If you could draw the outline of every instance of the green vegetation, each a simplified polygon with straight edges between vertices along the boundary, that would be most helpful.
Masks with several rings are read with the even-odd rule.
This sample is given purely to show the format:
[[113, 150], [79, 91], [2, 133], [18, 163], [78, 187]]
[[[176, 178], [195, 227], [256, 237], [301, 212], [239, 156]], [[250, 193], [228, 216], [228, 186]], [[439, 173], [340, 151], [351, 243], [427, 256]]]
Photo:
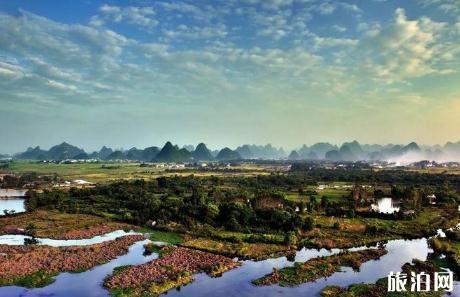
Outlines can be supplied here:
[[240, 259], [247, 259], [260, 260], [273, 257], [280, 255], [289, 253], [289, 247], [285, 245], [260, 243], [231, 242], [206, 238], [197, 238], [187, 237], [186, 241], [180, 245], [182, 246], [214, 253], [232, 257], [237, 257]]
[[90, 238], [99, 235], [122, 229], [135, 229], [135, 227], [124, 223], [117, 223], [105, 218], [84, 214], [75, 214], [63, 213], [53, 210], [39, 210], [31, 212], [23, 213], [11, 216], [0, 217], [0, 234], [11, 233], [9, 230], [13, 230], [13, 233], [18, 233], [14, 230], [22, 229], [27, 231], [32, 225], [34, 233], [33, 236], [45, 238], [64, 239]]
[[149, 239], [153, 241], [159, 241], [167, 243], [174, 245], [178, 245], [182, 243], [183, 241], [182, 235], [178, 233], [174, 232], [163, 231], [150, 229], [151, 228], [145, 228], [140, 231], [149, 234]]
[[24, 276], [13, 278], [0, 278], [0, 286], [5, 286], [14, 285], [23, 287], [28, 288], [37, 288], [44, 287], [54, 282], [54, 277], [59, 273], [50, 273], [44, 270], [39, 270], [34, 273]]
[[[445, 295], [445, 292], [441, 291], [419, 292], [412, 292], [409, 290], [405, 292], [388, 292], [387, 278], [382, 278], [374, 284], [355, 284], [351, 285], [347, 288], [342, 288], [338, 286], [328, 286], [323, 289], [321, 293], [321, 297], [440, 297]], [[439, 270], [439, 267], [435, 263], [430, 261], [424, 262], [414, 259], [413, 264], [407, 263], [403, 265], [402, 272], [408, 275], [413, 271], [414, 273], [425, 272], [431, 276], [430, 278], [432, 282], [434, 277], [434, 272]], [[433, 283], [431, 284], [431, 288], [433, 288]]]
[[161, 248], [159, 254], [159, 258], [142, 265], [130, 267], [114, 274], [105, 280], [104, 284], [115, 296], [156, 296], [166, 292], [170, 289], [184, 285], [192, 281], [193, 275], [199, 272], [204, 272], [213, 277], [221, 274], [240, 265], [240, 263], [236, 262], [229, 258], [213, 254], [181, 247], [166, 246]]
[[313, 281], [317, 279], [330, 276], [336, 272], [340, 271], [340, 267], [351, 267], [356, 270], [365, 262], [379, 258], [388, 252], [384, 249], [368, 249], [354, 252], [343, 252], [339, 254], [330, 256], [311, 259], [304, 263], [295, 262], [293, 267], [286, 267], [279, 270], [274, 269], [272, 273], [263, 277], [252, 281], [256, 285], [265, 285], [278, 284], [281, 286], [294, 286]]
[[[253, 177], [237, 176], [228, 177], [164, 176], [149, 180], [118, 181], [89, 188], [62, 190], [46, 190], [41, 193], [32, 193], [26, 204], [29, 210], [40, 209], [57, 210], [61, 212], [96, 215], [140, 226], [155, 226], [155, 229], [174, 233], [152, 233], [152, 239], [181, 245], [182, 240], [178, 234], [188, 234], [195, 238], [232, 243], [233, 254], [248, 257], [240, 242], [327, 248], [368, 245], [389, 239], [423, 237], [435, 234], [438, 228], [446, 229], [459, 223], [459, 215], [456, 209], [458, 189], [440, 181], [439, 176], [433, 174], [412, 176], [398, 171], [372, 173], [375, 177], [398, 182], [397, 186], [383, 185], [362, 187], [356, 184], [349, 191], [343, 188], [344, 184], [337, 181], [329, 183], [335, 188], [327, 189], [331, 193], [335, 191], [341, 193], [341, 199], [330, 199], [326, 196], [318, 197], [315, 178], [328, 179], [341, 177], [343, 172], [317, 170], [304, 174], [297, 173], [261, 175]], [[382, 214], [371, 211], [370, 206], [374, 199], [385, 195], [391, 195], [401, 200], [401, 209], [411, 211], [411, 217], [403, 214]], [[433, 207], [426, 198], [429, 193], [436, 193], [438, 203]], [[367, 179], [369, 172], [358, 173], [351, 170], [356, 179]], [[412, 185], [416, 179], [427, 180], [429, 185]], [[291, 193], [297, 193], [298, 197], [293, 199]], [[291, 237], [285, 237], [290, 231]], [[197, 248], [201, 248], [202, 244], [197, 244]], [[406, 182], [409, 186], [400, 185]]]
[[451, 231], [446, 231], [446, 238], [435, 237], [430, 240], [430, 244], [436, 254], [443, 254], [446, 256], [446, 260], [448, 264], [457, 274], [460, 273], [460, 230], [453, 230]]
[[[4, 227], [26, 228], [29, 223], [34, 224], [32, 230], [39, 236], [58, 238], [86, 236], [115, 228], [136, 226], [142, 232], [150, 234], [150, 240], [170, 243], [169, 248], [181, 249], [182, 253], [175, 259], [200, 259], [199, 253], [206, 253], [208, 258], [225, 256], [259, 260], [280, 255], [289, 255], [302, 246], [316, 248], [343, 248], [368, 245], [392, 239], [425, 237], [434, 235], [437, 229], [447, 229], [460, 223], [457, 206], [460, 201], [460, 176], [424, 174], [394, 170], [375, 172], [369, 169], [332, 170], [308, 169], [296, 164], [291, 172], [260, 174], [259, 169], [250, 169], [243, 175], [214, 175], [211, 171], [202, 175], [190, 168], [187, 174], [160, 176], [161, 172], [134, 164], [113, 163], [98, 169], [108, 172], [117, 172], [125, 179], [83, 188], [58, 189], [54, 188], [31, 192], [26, 204], [29, 213], [0, 218], [0, 229]], [[163, 264], [151, 270], [141, 266], [121, 268], [114, 272], [111, 291], [114, 296], [151, 296], [191, 281], [191, 272], [203, 271], [214, 277], [233, 267], [231, 261], [223, 266], [219, 260], [200, 267], [202, 261], [196, 261], [196, 270], [187, 270], [190, 261], [181, 262], [181, 269], [171, 270]], [[363, 262], [380, 257], [385, 251], [372, 249], [315, 259], [278, 271], [255, 282], [260, 284], [277, 283], [284, 285], [294, 285], [330, 275], [344, 266], [359, 267]], [[394, 197], [400, 201], [402, 212], [395, 214], [382, 214], [371, 210], [371, 204], [381, 197]], [[457, 255], [458, 246], [453, 237], [448, 237], [438, 250], [450, 255]], [[135, 276], [140, 271], [153, 274], [146, 283], [133, 283], [129, 289], [122, 286], [127, 281], [136, 282]], [[359, 285], [351, 287], [351, 294], [363, 295], [379, 285], [374, 283], [375, 287]], [[168, 259], [158, 247], [148, 243], [145, 247], [146, 253], [159, 252], [162, 259]], [[68, 165], [88, 167], [87, 176], [101, 164]], [[434, 193], [437, 199], [434, 206], [427, 197]], [[336, 288], [329, 291], [344, 292], [349, 289]], [[49, 166], [66, 166], [66, 164], [49, 164]], [[104, 176], [101, 181], [118, 175]], [[167, 274], [165, 280], [159, 276]], [[146, 170], [142, 174], [136, 170]]]
[[9, 162], [8, 170], [14, 172], [20, 173], [35, 172], [38, 174], [52, 175], [56, 174], [61, 178], [67, 180], [83, 179], [92, 182], [102, 182], [120, 179], [136, 179], [140, 178], [151, 179], [165, 170], [148, 167], [140, 167], [140, 163], [117, 163], [109, 162], [66, 164], [36, 162], [20, 161]]

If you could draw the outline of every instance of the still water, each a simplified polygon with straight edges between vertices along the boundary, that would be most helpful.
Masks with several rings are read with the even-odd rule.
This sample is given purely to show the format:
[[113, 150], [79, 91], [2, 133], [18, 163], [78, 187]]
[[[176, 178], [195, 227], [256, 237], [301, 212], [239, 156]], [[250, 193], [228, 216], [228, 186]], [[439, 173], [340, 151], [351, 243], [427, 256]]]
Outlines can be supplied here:
[[56, 281], [52, 284], [43, 288], [34, 289], [30, 289], [14, 286], [0, 288], [0, 296], [17, 297], [32, 297], [30, 296], [41, 297], [49, 296], [58, 297], [90, 297], [109, 296], [107, 291], [102, 287], [103, 279], [108, 275], [112, 273], [114, 268], [126, 265], [139, 265], [150, 261], [158, 257], [157, 253], [149, 256], [143, 256], [143, 246], [148, 240], [138, 242], [131, 246], [128, 253], [113, 260], [108, 263], [93, 268], [93, 269], [80, 273], [62, 273], [55, 277]]
[[[37, 238], [38, 244], [43, 245], [47, 245], [55, 247], [74, 246], [82, 246], [96, 244], [111, 240], [130, 234], [140, 234], [129, 231], [131, 232], [126, 232], [122, 230], [118, 230], [113, 232], [98, 236], [88, 239], [64, 240], [58, 240], [46, 238]], [[21, 235], [0, 235], [0, 244], [9, 245], [24, 245], [24, 239], [29, 238], [29, 239], [32, 237]]]
[[384, 213], [391, 214], [400, 211], [399, 202], [391, 198], [381, 198], [379, 199], [378, 199], [376, 204], [372, 204], [371, 206], [372, 210], [382, 213]]
[[26, 192], [26, 190], [4, 189], [0, 189], [0, 216], [2, 216], [6, 213], [4, 211], [12, 212], [17, 213], [24, 212], [25, 210], [24, 202], [24, 198], [20, 198], [25, 196]]
[[26, 211], [25, 210], [24, 201], [26, 200], [19, 198], [0, 198], [0, 216], [1, 216], [5, 215], [4, 211], [6, 210], [10, 212], [14, 211], [14, 213], [18, 213]]
[[[425, 238], [415, 240], [396, 240], [390, 241], [385, 245], [389, 253], [377, 260], [367, 262], [362, 265], [360, 271], [356, 272], [348, 267], [326, 279], [320, 279], [315, 282], [305, 284], [295, 287], [280, 287], [276, 285], [264, 287], [258, 287], [251, 284], [251, 280], [271, 272], [273, 267], [280, 268], [295, 264], [284, 257], [274, 258], [262, 261], [244, 261], [242, 266], [226, 273], [222, 277], [212, 278], [203, 273], [196, 275], [194, 282], [184, 287], [180, 291], [174, 290], [168, 292], [167, 296], [193, 297], [220, 296], [248, 297], [295, 296], [319, 296], [319, 292], [324, 286], [333, 284], [343, 286], [361, 282], [374, 282], [378, 279], [386, 276], [391, 271], [399, 271], [402, 265], [407, 262], [411, 262], [414, 258], [425, 260], [431, 251]], [[88, 271], [81, 273], [61, 273], [56, 278], [56, 282], [46, 287], [38, 289], [27, 289], [13, 286], [0, 288], [0, 296], [6, 296], [17, 297], [21, 296], [28, 297], [50, 296], [57, 297], [97, 297], [108, 296], [108, 292], [101, 286], [105, 277], [111, 273], [115, 267], [123, 265], [135, 265], [147, 262], [157, 257], [156, 253], [144, 258], [142, 245], [148, 241], [142, 241], [133, 245], [127, 254], [116, 259], [106, 264], [98, 266]], [[303, 262], [315, 257], [331, 255], [340, 251], [336, 249], [329, 251], [325, 250], [303, 249], [296, 253], [295, 261]]]
[[11, 198], [24, 197], [27, 191], [27, 190], [6, 189], [5, 189], [0, 189], [0, 198]]

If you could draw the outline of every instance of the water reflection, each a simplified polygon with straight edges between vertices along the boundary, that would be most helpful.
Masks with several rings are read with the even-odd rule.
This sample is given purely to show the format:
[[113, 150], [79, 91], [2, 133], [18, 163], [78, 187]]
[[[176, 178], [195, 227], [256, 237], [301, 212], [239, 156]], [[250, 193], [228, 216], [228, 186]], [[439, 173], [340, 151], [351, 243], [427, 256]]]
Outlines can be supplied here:
[[25, 211], [24, 201], [26, 200], [20, 197], [24, 197], [27, 191], [26, 190], [4, 189], [0, 189], [0, 217], [8, 213], [19, 213]]
[[[95, 244], [100, 243], [111, 240], [130, 234], [140, 234], [132, 232], [133, 231], [127, 232], [122, 230], [118, 230], [113, 232], [87, 239], [63, 240], [58, 240], [46, 238], [37, 238], [39, 245], [47, 245], [55, 247], [72, 246], [82, 246]], [[31, 237], [23, 235], [2, 235], [0, 238], [0, 244], [9, 245], [23, 245], [26, 238], [31, 239]]]
[[[358, 272], [354, 271], [350, 268], [346, 268], [326, 279], [320, 279], [315, 282], [305, 284], [295, 287], [281, 287], [276, 285], [263, 287], [258, 287], [251, 284], [252, 280], [271, 272], [273, 268], [280, 268], [294, 265], [284, 257], [275, 258], [257, 262], [251, 261], [244, 261], [242, 266], [226, 273], [222, 277], [212, 278], [203, 273], [195, 276], [195, 281], [189, 285], [182, 287], [180, 291], [174, 290], [168, 292], [168, 296], [196, 297], [233, 296], [244, 297], [248, 296], [269, 297], [278, 295], [295, 297], [302, 296], [318, 296], [321, 289], [328, 285], [334, 285], [347, 286], [354, 283], [374, 283], [377, 279], [387, 276], [390, 271], [399, 271], [404, 263], [410, 262], [415, 258], [426, 261], [428, 254], [433, 251], [428, 247], [426, 238], [417, 240], [397, 240], [389, 241], [385, 246], [389, 253], [378, 260], [370, 261], [363, 264]], [[117, 259], [86, 272], [77, 274], [63, 273], [58, 276], [56, 282], [44, 288], [30, 290], [17, 287], [10, 287], [0, 288], [0, 296], [45, 296], [66, 297], [89, 296], [107, 296], [107, 292], [101, 286], [104, 278], [111, 273], [114, 267], [122, 265], [128, 265], [144, 263], [156, 257], [156, 254], [144, 258], [142, 245], [145, 242], [136, 244], [131, 248], [128, 254]], [[326, 256], [340, 252], [337, 248], [331, 251], [324, 250], [302, 249], [296, 253], [295, 260], [303, 262], [318, 256]]]
[[13, 198], [24, 197], [27, 191], [27, 190], [6, 189], [5, 189], [0, 189], [0, 198]]
[[[295, 287], [281, 287], [276, 285], [261, 287], [253, 286], [250, 281], [271, 272], [273, 267], [280, 268], [293, 265], [292, 261], [288, 263], [285, 257], [258, 262], [249, 261], [245, 261], [243, 266], [232, 271], [227, 272], [220, 278], [211, 278], [204, 274], [198, 275], [193, 283], [181, 289], [181, 291], [170, 291], [167, 296], [185, 296], [189, 297], [224, 296], [248, 296], [269, 297], [278, 295], [295, 297], [302, 296], [319, 296], [319, 292], [327, 285], [335, 285], [346, 286], [356, 283], [364, 282], [371, 283], [387, 275], [391, 271], [400, 271], [402, 265], [407, 262], [411, 262], [414, 258], [426, 260], [428, 253], [432, 251], [428, 247], [426, 239], [421, 239], [417, 240], [399, 240], [391, 241], [386, 244], [388, 254], [377, 260], [367, 262], [362, 265], [360, 271], [356, 272], [349, 268], [344, 268], [343, 272], [339, 272], [326, 279], [320, 279], [315, 282], [305, 284]], [[313, 250], [301, 250], [295, 258], [305, 260], [310, 259], [319, 255], [330, 255], [331, 253], [324, 250], [318, 252]]]
[[10, 198], [4, 199], [6, 198], [0, 198], [0, 216], [6, 215], [5, 214], [5, 210], [9, 213], [16, 213], [25, 212], [24, 199], [18, 198]]
[[399, 202], [391, 198], [385, 197], [387, 198], [381, 198], [377, 200], [377, 204], [372, 204], [371, 206], [372, 210], [382, 213], [384, 213], [391, 214], [400, 211]]
[[120, 266], [129, 265], [139, 265], [151, 261], [159, 256], [155, 253], [149, 256], [143, 256], [143, 245], [150, 241], [146, 240], [138, 242], [131, 246], [127, 254], [119, 257], [106, 264], [98, 266], [90, 270], [80, 273], [62, 273], [57, 276], [55, 282], [47, 287], [35, 289], [29, 289], [13, 286], [0, 288], [0, 296], [21, 297], [42, 297], [46, 296], [61, 297], [104, 297], [109, 296], [108, 292], [102, 287], [103, 281], [106, 276], [112, 273], [113, 269]]

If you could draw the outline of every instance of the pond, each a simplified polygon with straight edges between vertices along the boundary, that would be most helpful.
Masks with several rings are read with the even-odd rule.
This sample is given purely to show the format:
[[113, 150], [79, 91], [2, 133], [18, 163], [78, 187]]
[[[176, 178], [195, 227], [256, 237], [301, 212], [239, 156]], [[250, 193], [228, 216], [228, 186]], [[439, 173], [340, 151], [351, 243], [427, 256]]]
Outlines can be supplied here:
[[25, 208], [24, 203], [25, 199], [20, 197], [24, 197], [26, 193], [26, 190], [4, 189], [0, 189], [0, 216], [1, 216], [5, 215], [5, 211], [17, 213], [24, 212]]
[[[374, 282], [378, 279], [386, 276], [391, 271], [400, 271], [401, 266], [415, 258], [425, 260], [432, 250], [428, 246], [426, 238], [415, 240], [396, 240], [390, 241], [385, 245], [389, 253], [378, 260], [366, 262], [362, 265], [360, 271], [356, 272], [350, 268], [346, 268], [326, 279], [320, 279], [315, 282], [305, 284], [295, 287], [281, 287], [276, 285], [263, 287], [258, 287], [251, 284], [251, 280], [258, 278], [272, 271], [273, 267], [280, 268], [295, 264], [284, 257], [274, 258], [262, 261], [244, 261], [242, 266], [226, 273], [222, 277], [212, 278], [203, 273], [196, 275], [194, 282], [178, 290], [169, 291], [167, 296], [189, 297], [224, 296], [236, 297], [255, 296], [261, 297], [278, 296], [318, 296], [321, 289], [327, 285], [334, 285], [346, 286], [354, 283], [365, 282]], [[157, 257], [157, 255], [143, 256], [143, 246], [148, 240], [133, 244], [128, 253], [106, 264], [98, 266], [88, 271], [80, 273], [61, 273], [56, 278], [56, 282], [46, 287], [37, 289], [27, 289], [14, 286], [0, 288], [0, 296], [20, 297], [43, 296], [66, 297], [89, 296], [96, 297], [109, 296], [107, 291], [102, 287], [103, 279], [112, 272], [115, 267], [123, 265], [135, 265], [147, 262]], [[337, 249], [330, 251], [325, 250], [303, 249], [296, 253], [295, 260], [303, 262], [315, 257], [330, 255], [341, 251]]]
[[385, 197], [386, 198], [382, 198], [378, 199], [376, 204], [372, 204], [371, 206], [372, 210], [377, 211], [375, 212], [391, 214], [399, 211], [400, 210], [399, 203], [400, 202], [391, 198]]
[[5, 215], [5, 211], [9, 212], [9, 213], [13, 212], [16, 213], [25, 212], [25, 207], [24, 203], [25, 199], [19, 198], [0, 198], [0, 216], [1, 216]]

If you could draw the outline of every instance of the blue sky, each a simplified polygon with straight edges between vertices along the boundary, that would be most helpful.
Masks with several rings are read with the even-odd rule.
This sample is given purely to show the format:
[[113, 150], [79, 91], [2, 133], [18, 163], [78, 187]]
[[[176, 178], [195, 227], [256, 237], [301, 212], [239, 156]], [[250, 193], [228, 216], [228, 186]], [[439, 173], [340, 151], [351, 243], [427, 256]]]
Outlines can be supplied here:
[[106, 145], [125, 148], [159, 145], [168, 140], [181, 144], [205, 142], [212, 147], [233, 146], [245, 143], [269, 143], [291, 147], [322, 141], [337, 143], [353, 139], [368, 143], [406, 143], [413, 140], [428, 144], [460, 139], [460, 2], [456, 0], [353, 1], [349, 0], [229, 0], [225, 1], [1, 1], [0, 6], [0, 123], [2, 129], [0, 152], [15, 152], [36, 144], [46, 147], [65, 140], [91, 150]]

